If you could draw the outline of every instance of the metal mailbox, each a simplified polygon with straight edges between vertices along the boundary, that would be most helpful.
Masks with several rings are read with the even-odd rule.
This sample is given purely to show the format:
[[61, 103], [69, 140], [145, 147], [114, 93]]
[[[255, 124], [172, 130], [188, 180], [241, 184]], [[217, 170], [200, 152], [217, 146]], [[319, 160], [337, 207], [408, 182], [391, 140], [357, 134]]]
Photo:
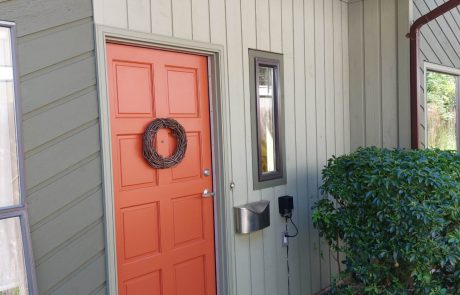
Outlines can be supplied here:
[[270, 225], [270, 202], [265, 200], [234, 207], [234, 214], [236, 226], [236, 233], [246, 234], [260, 230], [265, 228]]

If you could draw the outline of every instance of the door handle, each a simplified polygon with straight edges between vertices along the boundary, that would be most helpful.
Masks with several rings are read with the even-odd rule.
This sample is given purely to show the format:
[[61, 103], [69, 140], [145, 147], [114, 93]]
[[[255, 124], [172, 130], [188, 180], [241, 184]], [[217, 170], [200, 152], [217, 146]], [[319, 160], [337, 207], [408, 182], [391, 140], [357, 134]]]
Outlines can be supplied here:
[[206, 190], [205, 188], [202, 194], [202, 197], [207, 198], [209, 198], [215, 196], [215, 193], [210, 191], [206, 188]]

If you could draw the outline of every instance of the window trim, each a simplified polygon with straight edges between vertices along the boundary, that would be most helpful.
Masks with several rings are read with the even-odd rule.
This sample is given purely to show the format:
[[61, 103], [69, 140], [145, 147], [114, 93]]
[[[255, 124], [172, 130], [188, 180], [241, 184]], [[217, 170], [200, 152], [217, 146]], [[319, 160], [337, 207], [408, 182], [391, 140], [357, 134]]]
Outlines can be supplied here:
[[[423, 118], [424, 120], [423, 124], [419, 124], [419, 129], [423, 125], [424, 129], [424, 135], [423, 139], [424, 147], [428, 149], [428, 131], [429, 129], [427, 125], [428, 120], [427, 103], [427, 72], [434, 72], [454, 76], [456, 77], [456, 113], [457, 117], [456, 128], [456, 137], [457, 151], [460, 152], [460, 69], [451, 67], [428, 62], [424, 62], [424, 68], [423, 95], [423, 104], [424, 114]], [[421, 144], [420, 140], [419, 142], [420, 146]]]
[[[253, 189], [256, 190], [287, 184], [285, 162], [285, 158], [284, 105], [284, 94], [283, 87], [284, 83], [283, 70], [283, 55], [276, 53], [249, 49], [249, 72], [251, 123], [252, 162], [253, 178]], [[259, 94], [257, 90], [259, 82], [257, 78], [258, 69], [262, 66], [265, 66], [274, 68], [274, 92], [275, 96], [274, 115], [275, 139], [276, 171], [266, 173], [262, 173], [261, 169], [259, 137], [258, 123], [259, 113]]]
[[0, 27], [7, 28], [10, 30], [13, 77], [14, 108], [16, 141], [17, 164], [19, 199], [19, 204], [4, 207], [0, 207], [0, 220], [18, 217], [20, 222], [24, 261], [29, 295], [37, 295], [38, 291], [35, 272], [35, 266], [33, 256], [29, 226], [29, 221], [27, 211], [26, 197], [25, 180], [24, 157], [22, 122], [22, 113], [19, 86], [19, 78], [17, 61], [16, 30], [16, 24], [13, 22], [0, 20]]

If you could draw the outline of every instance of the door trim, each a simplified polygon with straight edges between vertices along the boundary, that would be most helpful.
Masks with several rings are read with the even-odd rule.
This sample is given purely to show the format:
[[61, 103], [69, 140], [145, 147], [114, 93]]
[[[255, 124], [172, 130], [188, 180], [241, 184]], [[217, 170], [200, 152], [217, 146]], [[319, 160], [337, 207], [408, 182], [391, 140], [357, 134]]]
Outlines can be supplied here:
[[215, 250], [217, 295], [233, 294], [233, 266], [234, 256], [232, 244], [234, 238], [231, 231], [232, 227], [230, 182], [232, 178], [231, 169], [224, 169], [231, 166], [230, 153], [224, 152], [230, 148], [229, 134], [228, 99], [226, 88], [225, 51], [223, 46], [169, 37], [147, 33], [137, 32], [95, 24], [95, 32], [99, 105], [100, 129], [105, 217], [105, 228], [107, 280], [108, 295], [118, 295], [116, 252], [113, 179], [112, 174], [112, 151], [110, 135], [110, 115], [108, 93], [106, 54], [106, 46], [107, 42], [180, 52], [196, 54], [206, 56], [208, 60], [208, 71], [211, 129], [212, 160], [213, 166], [213, 187], [215, 193], [214, 206]]

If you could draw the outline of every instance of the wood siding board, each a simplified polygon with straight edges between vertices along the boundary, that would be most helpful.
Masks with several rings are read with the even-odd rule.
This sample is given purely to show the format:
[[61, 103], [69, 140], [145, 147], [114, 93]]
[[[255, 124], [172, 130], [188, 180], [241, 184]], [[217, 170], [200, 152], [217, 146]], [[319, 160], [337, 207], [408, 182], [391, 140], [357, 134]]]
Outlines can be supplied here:
[[455, 52], [454, 48], [446, 34], [447, 34], [447, 30], [445, 31], [441, 29], [438, 22], [429, 22], [428, 25], [422, 28], [422, 34], [428, 32], [427, 35], [434, 37], [431, 42], [437, 42], [442, 49], [446, 57], [448, 57], [441, 61], [446, 64], [450, 63], [453, 67], [460, 62], [458, 56]]
[[[455, 43], [458, 45], [460, 42], [460, 28], [451, 11], [443, 15], [444, 18], [446, 22], [446, 30], [450, 31], [452, 33], [451, 37], [455, 38]], [[438, 6], [442, 4], [443, 2], [439, 0], [435, 1], [435, 2]], [[457, 55], [459, 54], [457, 51]]]
[[[240, 3], [232, 0], [226, 0], [227, 55], [228, 59], [227, 66], [228, 73], [227, 77], [228, 81], [228, 92], [231, 103], [229, 113], [231, 123], [230, 132], [232, 157], [232, 170], [239, 172], [234, 174], [233, 181], [237, 184], [233, 190], [233, 196], [234, 206], [242, 205], [248, 202], [247, 194], [249, 182], [247, 180], [250, 174], [247, 170], [247, 149], [245, 144], [241, 144], [241, 136], [245, 137], [245, 130], [244, 121], [240, 118], [245, 111], [244, 106], [244, 99], [242, 69], [242, 29]], [[251, 261], [250, 252], [250, 242], [249, 235], [235, 235], [235, 263], [236, 293], [252, 293], [252, 280], [251, 269], [247, 263]]]
[[334, 38], [333, 7], [333, 0], [324, 0], [324, 14], [325, 52], [326, 55], [325, 60], [325, 98], [326, 106], [325, 104], [326, 118], [326, 157], [328, 160], [331, 156], [336, 154], [336, 136], [335, 123], [337, 118], [335, 116], [335, 93], [334, 89], [335, 85], [335, 73], [336, 71], [334, 61], [334, 48], [335, 42]]
[[[302, 259], [302, 271], [301, 287], [313, 293], [321, 289], [321, 274], [319, 270], [322, 264], [319, 242], [319, 236], [317, 230], [314, 228], [311, 217], [311, 208], [313, 203], [319, 198], [317, 189], [318, 189], [317, 130], [317, 98], [316, 81], [317, 79], [316, 72], [315, 16], [315, 0], [307, 0], [304, 6], [304, 44], [305, 74], [305, 89], [306, 101], [305, 106], [306, 128], [306, 145], [307, 157], [306, 161], [307, 165], [306, 170], [298, 169], [298, 192], [299, 196], [306, 196], [307, 200], [299, 210], [304, 211], [309, 213], [306, 219], [306, 234], [300, 236], [299, 243], [307, 243], [309, 251], [300, 254]], [[307, 181], [301, 181], [306, 177]]]
[[[256, 15], [260, 14], [260, 18], [266, 18], [268, 22], [268, 9], [267, 15], [263, 15], [263, 11], [257, 11], [261, 8], [256, 5], [257, 1], [241, 1], [241, 31], [242, 43], [240, 63], [242, 63], [242, 71], [240, 74], [243, 78], [241, 87], [243, 91], [243, 110], [240, 117], [245, 128], [244, 132], [239, 135], [243, 138], [246, 156], [245, 168], [247, 172], [247, 178], [246, 195], [249, 202], [256, 202], [262, 200], [262, 195], [267, 199], [272, 199], [273, 193], [273, 189], [269, 188], [261, 190], [255, 190], [250, 186], [253, 182], [252, 163], [252, 152], [251, 131], [251, 104], [254, 103], [251, 98], [250, 87], [251, 80], [256, 78], [249, 76], [249, 63], [254, 61], [249, 60], [249, 48], [257, 48], [258, 35], [263, 36], [266, 32], [257, 32], [258, 28], [256, 25]], [[266, 270], [264, 266], [266, 240], [272, 235], [273, 225], [269, 228], [249, 234], [250, 259], [251, 279], [251, 286], [252, 294], [262, 295], [266, 292], [265, 287], [265, 274]], [[269, 263], [271, 258], [267, 257]], [[270, 32], [266, 31], [267, 36]]]
[[195, 40], [205, 42], [210, 42], [210, 28], [209, 24], [210, 20], [209, 9], [209, 4], [208, 0], [192, 0], [192, 7], [193, 39]]
[[381, 76], [380, 71], [381, 67], [380, 24], [380, 11], [379, 0], [364, 1], [364, 41], [365, 51], [364, 55], [365, 87], [366, 113], [366, 146], [376, 146], [380, 147], [382, 144], [382, 129], [381, 120], [382, 116], [381, 99]]
[[421, 34], [420, 37], [420, 41], [421, 45], [422, 45], [420, 50], [424, 56], [423, 55], [423, 60], [428, 61], [430, 61], [437, 64], [442, 64], [441, 60], [438, 57], [435, 52], [435, 48], [434, 50], [432, 46], [427, 40], [424, 34]]
[[210, 8], [210, 27], [211, 43], [216, 44], [221, 44], [227, 46], [226, 24], [227, 26], [226, 17], [226, 9], [225, 0], [209, 0]]
[[405, 36], [406, 32], [408, 32], [413, 19], [412, 16], [413, 9], [411, 0], [404, 0], [402, 1], [397, 1], [398, 46], [398, 69], [397, 73], [398, 79], [398, 130], [399, 134], [398, 143], [398, 147], [403, 148], [410, 148], [410, 75], [409, 64], [410, 58], [409, 41]]
[[[344, 115], [343, 111], [344, 107], [343, 80], [343, 68], [342, 55], [343, 51], [342, 42], [342, 5], [340, 1], [333, 0], [333, 27], [334, 43], [333, 48], [334, 54], [333, 53], [334, 72], [334, 102], [335, 134], [335, 155], [343, 155], [345, 151], [344, 140]], [[331, 262], [331, 274], [334, 278], [338, 278], [340, 267], [340, 255], [331, 249], [330, 255], [331, 257], [330, 264]]]
[[[293, 44], [294, 40], [293, 19], [293, 2], [290, 0], [283, 0], [281, 9], [282, 13], [281, 22], [282, 20], [282, 30], [281, 34], [282, 40], [282, 51], [284, 55], [284, 84], [285, 94], [284, 98], [285, 112], [285, 122], [286, 126], [295, 126], [296, 119], [295, 114], [294, 77], [294, 53]], [[297, 208], [294, 212], [294, 221], [298, 224], [303, 218], [303, 211], [299, 209], [299, 205], [301, 199], [305, 199], [305, 196], [300, 195], [297, 190], [298, 180], [297, 182], [296, 159], [296, 128], [285, 128], [286, 135], [285, 137], [286, 143], [286, 169], [287, 177], [286, 194], [291, 195], [296, 199]], [[303, 245], [300, 241], [300, 236], [297, 240], [297, 249], [302, 249], [298, 253], [299, 260], [294, 255], [291, 261], [295, 260], [292, 270], [299, 273], [292, 277], [294, 281], [290, 283], [294, 291], [297, 289], [302, 290], [302, 282], [304, 275], [301, 269], [306, 266], [302, 261], [302, 252], [304, 252]], [[279, 265], [284, 264], [284, 258], [287, 250], [283, 247], [277, 247], [277, 251], [278, 255], [277, 260]], [[284, 227], [280, 224], [276, 232], [282, 232]], [[282, 286], [278, 285], [278, 294], [283, 292]], [[277, 39], [272, 37], [272, 41]], [[309, 283], [307, 282], [309, 288]]]
[[382, 48], [381, 58], [383, 62], [382, 63], [381, 73], [382, 83], [382, 122], [383, 146], [389, 148], [396, 147], [398, 143], [398, 132], [396, 123], [397, 121], [397, 75], [393, 74], [397, 72], [397, 40], [396, 1], [392, 0], [385, 1], [381, 1], [381, 23], [386, 25], [382, 26], [381, 40]]
[[152, 27], [151, 22], [151, 9], [150, 4], [151, 6], [150, 0], [127, 0], [127, 8], [128, 28], [132, 30], [144, 32], [150, 32]]
[[335, 109], [334, 107], [335, 115], [335, 144], [336, 154], [340, 155], [345, 152], [344, 131], [345, 126], [344, 123], [344, 102], [343, 79], [343, 60], [342, 56], [343, 52], [342, 29], [343, 22], [342, 17], [342, 5], [340, 1], [334, 0], [333, 5], [333, 14], [334, 50], [333, 60], [334, 62], [334, 91]]
[[269, 0], [270, 24], [270, 47], [271, 51], [280, 53], [283, 52], [282, 45], [282, 18], [283, 8], [282, 1], [278, 0]]
[[71, 203], [87, 194], [88, 190], [96, 187], [101, 184], [101, 179], [100, 158], [98, 157], [93, 160], [64, 176], [58, 180], [43, 188], [30, 194], [27, 199], [30, 223], [32, 228], [37, 224], [41, 223], [51, 215], [54, 214]]
[[[334, 45], [335, 45], [333, 25], [333, 0], [324, 0], [324, 30], [325, 40], [324, 44], [325, 48], [325, 110], [326, 120], [325, 124], [326, 128], [326, 160], [336, 154], [336, 136], [335, 123], [337, 119], [335, 116], [335, 74], [336, 70], [334, 67]], [[328, 244], [321, 244], [324, 252], [324, 255], [330, 257], [328, 262], [329, 266], [329, 285], [334, 274], [333, 269], [335, 265], [333, 255]], [[323, 167], [327, 164], [324, 162], [320, 165]]]
[[355, 2], [349, 5], [349, 52], [354, 53], [349, 56], [350, 88], [350, 109], [352, 113], [350, 115], [350, 133], [351, 150], [354, 150], [359, 147], [365, 145], [366, 137], [365, 128], [366, 124], [364, 90], [364, 31], [363, 8], [363, 2]]
[[91, 294], [92, 295], [107, 295], [108, 293], [107, 288], [104, 286], [102, 287], [98, 290], [95, 290], [97, 291]]
[[98, 153], [100, 148], [99, 135], [99, 126], [96, 124], [71, 137], [64, 140], [40, 152], [25, 159], [26, 171], [26, 185], [27, 189], [32, 188], [47, 180], [49, 178], [70, 166], [74, 165], [95, 153]]
[[257, 36], [256, 34], [257, 48], [263, 50], [270, 51], [270, 17], [269, 4], [269, 0], [255, 0], [256, 9], [256, 13], [255, 18], [256, 18], [256, 22]]
[[[310, 103], [315, 100], [314, 94], [315, 90], [314, 80], [311, 79], [311, 74], [315, 72], [314, 65], [314, 25], [313, 20], [314, 12], [313, 8], [315, 3], [311, 0], [306, 1], [294, 1], [293, 12], [293, 24], [294, 28], [293, 32], [294, 74], [294, 92], [296, 159], [297, 191], [296, 205], [298, 208], [299, 215], [297, 220], [300, 232], [298, 239], [299, 248], [305, 247], [305, 251], [299, 251], [300, 265], [300, 286], [301, 290], [312, 290], [311, 270], [311, 266], [313, 254], [312, 251], [311, 238], [315, 239], [315, 235], [311, 236], [309, 225], [310, 218], [308, 192], [308, 173], [311, 167], [308, 162], [309, 153], [314, 153], [316, 158], [316, 149], [310, 150], [308, 142], [316, 142], [316, 130], [314, 138], [309, 138], [307, 121], [317, 117], [308, 117], [307, 110], [313, 110], [315, 105]], [[315, 128], [316, 123], [311, 127]]]
[[449, 12], [452, 14], [452, 15], [455, 23], [458, 28], [460, 29], [460, 10], [457, 8], [458, 9], [454, 9]]
[[89, 52], [94, 50], [94, 39], [92, 18], [88, 18], [81, 22], [75, 22], [46, 34], [35, 35], [31, 38], [19, 38], [17, 46], [18, 55], [22, 57], [19, 66], [19, 74], [26, 75], [41, 69]]
[[[28, 139], [24, 143], [24, 147], [25, 151], [29, 151], [57, 137], [64, 135], [72, 130], [98, 118], [98, 112], [97, 95], [95, 91], [94, 91], [65, 103], [24, 121], [23, 128], [24, 137]], [[43, 126], [48, 126], [47, 128], [43, 128]]]
[[[436, 36], [434, 29], [437, 31], [437, 27], [430, 23], [422, 27], [420, 31], [422, 35], [426, 38], [433, 48], [434, 52], [442, 64], [448, 64], [453, 65], [452, 61], [448, 54], [448, 48], [444, 46], [448, 44], [441, 44], [438, 38], [443, 36]], [[414, 9], [418, 10], [420, 15], [422, 15], [430, 11], [423, 1], [418, 2], [414, 2]]]
[[348, 29], [349, 25], [348, 10], [348, 4], [342, 3], [342, 31], [343, 53], [342, 57], [343, 69], [343, 80], [344, 102], [344, 107], [343, 111], [344, 115], [344, 133], [345, 153], [349, 153], [351, 147], [350, 142], [351, 138], [350, 115], [350, 95], [349, 64], [349, 33]]
[[[271, 201], [270, 213], [273, 218], [273, 225], [264, 231], [264, 256], [265, 284], [264, 289], [266, 295], [275, 295], [279, 294], [277, 281], [269, 278], [277, 277], [278, 273], [277, 269], [279, 265], [277, 249], [283, 249], [280, 246], [280, 233], [282, 232], [284, 220], [279, 215], [277, 208], [278, 197], [286, 194], [286, 185], [274, 187], [269, 194], [265, 194], [262, 190], [262, 199]], [[269, 1], [269, 29], [270, 50], [276, 52], [282, 52], [282, 1]], [[298, 292], [298, 272], [292, 272], [291, 280], [292, 284], [292, 292]], [[292, 257], [298, 257], [297, 247], [293, 246], [291, 247]], [[282, 85], [284, 94], [283, 101], [284, 108], [286, 105], [286, 89], [285, 85]], [[287, 166], [286, 151], [287, 145], [285, 136], [284, 144], [285, 151], [284, 160]], [[279, 69], [283, 72], [284, 81], [286, 81], [286, 67]], [[282, 117], [286, 122], [286, 112], [283, 108], [284, 115]], [[286, 61], [286, 56], [283, 55], [283, 66]], [[298, 267], [297, 263], [294, 263], [293, 268]], [[285, 133], [285, 130], [280, 131]], [[274, 255], [269, 253], [276, 253]], [[298, 261], [296, 259], [291, 261]], [[287, 174], [287, 168], [285, 172]]]
[[[97, 1], [102, 1], [104, 4], [104, 8], [102, 11], [102, 16], [103, 22], [107, 25], [122, 28], [128, 28], [128, 20], [127, 5], [126, 0], [94, 0]], [[110, 10], [105, 9], [108, 6], [110, 6]]]
[[[442, 44], [448, 45], [449, 51], [449, 56], [451, 60], [456, 67], [460, 66], [460, 55], [457, 48], [460, 48], [460, 44], [458, 40], [456, 35], [453, 33], [452, 29], [448, 23], [447, 24], [446, 16], [448, 13], [437, 18], [433, 21], [428, 24], [433, 25], [435, 33], [440, 32], [443, 37], [445, 38], [441, 38], [446, 40]], [[429, 7], [430, 11], [439, 6], [434, 0], [429, 0], [424, 3]]]
[[105, 266], [105, 258], [102, 251], [96, 256], [90, 261], [86, 264], [84, 268], [80, 269], [77, 273], [75, 273], [67, 280], [63, 282], [58, 286], [54, 289], [45, 295], [71, 294], [77, 290], [82, 294], [91, 294], [95, 291], [100, 289], [101, 284], [103, 284], [106, 278], [105, 275], [106, 271]]
[[172, 6], [171, 0], [151, 0], [151, 32], [157, 34], [168, 36], [172, 36], [173, 32], [172, 11], [171, 4]]
[[[291, 157], [295, 154], [295, 142], [287, 144], [286, 140], [290, 136], [292, 141], [296, 131], [286, 127], [288, 114], [294, 114], [286, 111], [286, 106], [289, 102], [293, 107], [294, 101], [292, 94], [287, 95], [288, 87], [285, 85], [288, 78], [292, 84], [294, 80], [289, 75], [293, 75], [293, 52], [292, 48], [293, 44], [292, 11], [292, 2], [288, 1], [278, 1], [270, 0], [270, 46], [272, 51], [277, 52], [283, 52], [284, 92], [283, 102], [284, 106], [284, 131], [286, 172], [287, 178], [291, 178], [291, 181], [284, 185], [275, 188], [274, 204], [277, 204], [279, 196], [290, 195], [296, 198], [297, 209], [301, 201], [306, 202], [305, 198], [298, 195], [297, 190], [297, 184], [295, 180], [295, 159]], [[301, 294], [301, 275], [300, 271], [301, 263], [299, 259], [300, 253], [304, 251], [303, 247], [295, 239], [291, 239], [289, 251], [290, 274], [290, 289], [293, 294]], [[273, 216], [277, 216], [277, 223], [272, 238], [275, 246], [274, 251], [281, 251], [280, 259], [284, 257], [285, 248], [280, 246], [280, 239], [279, 234], [285, 229], [285, 219], [280, 217], [276, 205]], [[304, 211], [294, 210], [293, 220], [297, 223], [304, 218]], [[289, 57], [291, 64], [286, 67], [286, 63]], [[292, 155], [288, 150], [288, 145], [291, 145]], [[275, 263], [279, 265], [279, 259], [277, 256]], [[292, 116], [289, 116], [291, 121], [296, 119]], [[278, 288], [278, 293], [285, 291]], [[287, 153], [292, 156], [288, 159]], [[278, 270], [273, 274], [277, 276]], [[291, 85], [290, 90], [295, 90]], [[284, 32], [285, 28], [290, 30]], [[292, 122], [289, 126], [295, 125]], [[286, 48], [285, 53], [282, 48]], [[289, 231], [293, 231], [292, 226]], [[289, 170], [288, 165], [291, 167]], [[286, 71], [288, 76], [286, 77]]]
[[[67, 64], [61, 68], [57, 68], [41, 75], [21, 82], [22, 106], [24, 114], [44, 106], [59, 99], [72, 94], [90, 86], [95, 85], [96, 81], [95, 72], [95, 57], [90, 57], [71, 64]], [[56, 87], [43, 87], [43, 85], [53, 85]]]
[[74, 270], [79, 268], [86, 262], [90, 260], [99, 253], [104, 250], [104, 230], [102, 220], [85, 233], [69, 246], [62, 249], [49, 259], [42, 263], [37, 268], [37, 281], [41, 288], [41, 292], [45, 293], [60, 282], [68, 278]]
[[[98, 190], [97, 192], [78, 203], [44, 225], [31, 232], [32, 240], [34, 247], [34, 254], [37, 261], [42, 259], [47, 254], [55, 249], [60, 245], [63, 244], [91, 224], [99, 219], [103, 217], [102, 198], [102, 190]], [[72, 220], [74, 222], [68, 222], [68, 220]]]
[[172, 8], [173, 14], [172, 12], [173, 26], [173, 36], [178, 38], [191, 40], [193, 37], [192, 9], [191, 0], [172, 0]]
[[[282, 50], [284, 58], [284, 95], [285, 117], [286, 171], [287, 175], [286, 194], [293, 195], [295, 202], [295, 207], [293, 219], [298, 225], [303, 219], [305, 214], [300, 205], [305, 196], [298, 192], [297, 169], [297, 131], [296, 124], [297, 120], [295, 86], [295, 55], [303, 52], [295, 52], [294, 45], [294, 32], [303, 39], [303, 30], [294, 30], [294, 21], [298, 19], [294, 17], [295, 10], [293, 0], [283, 0], [281, 3], [281, 23], [282, 29], [281, 33], [282, 45]], [[291, 240], [291, 248], [296, 249], [303, 249], [290, 257], [291, 271], [292, 276], [290, 283], [293, 293], [301, 293], [295, 290], [305, 290], [300, 286], [306, 284], [310, 288], [309, 282], [302, 282], [304, 278], [307, 274], [301, 272], [301, 268], [306, 267], [303, 256], [308, 255], [301, 240], [304, 241], [302, 232], [296, 240]], [[282, 294], [286, 293], [287, 287], [287, 279], [285, 275], [285, 268], [277, 267], [277, 294]], [[280, 237], [277, 244], [277, 265], [286, 265], [286, 248], [280, 246]], [[275, 235], [284, 231], [284, 220], [280, 219]], [[276, 30], [275, 25], [272, 25], [271, 36], [273, 50], [276, 50], [273, 43], [278, 39], [274, 37]], [[270, 12], [273, 13], [274, 7], [270, 5]], [[292, 244], [297, 242], [297, 248]], [[281, 196], [277, 193], [276, 197]]]
[[1, 3], [0, 19], [14, 21], [18, 24], [17, 29], [17, 36], [20, 37], [30, 34], [42, 31], [71, 22], [92, 16], [92, 0], [63, 0], [58, 3], [54, 1], [42, 1], [39, 6], [35, 1], [23, 0], [15, 0]]
[[[326, 77], [326, 64], [325, 41], [326, 37], [325, 28], [325, 4], [323, 0], [315, 0], [315, 35], [315, 47], [316, 91], [317, 135], [317, 146], [318, 178], [320, 174], [323, 166], [327, 160], [327, 130], [326, 122], [327, 118], [326, 113]], [[320, 274], [321, 272], [320, 283], [322, 289], [330, 285], [330, 264], [329, 249], [325, 240], [319, 239], [319, 248], [321, 252], [321, 255]]]

